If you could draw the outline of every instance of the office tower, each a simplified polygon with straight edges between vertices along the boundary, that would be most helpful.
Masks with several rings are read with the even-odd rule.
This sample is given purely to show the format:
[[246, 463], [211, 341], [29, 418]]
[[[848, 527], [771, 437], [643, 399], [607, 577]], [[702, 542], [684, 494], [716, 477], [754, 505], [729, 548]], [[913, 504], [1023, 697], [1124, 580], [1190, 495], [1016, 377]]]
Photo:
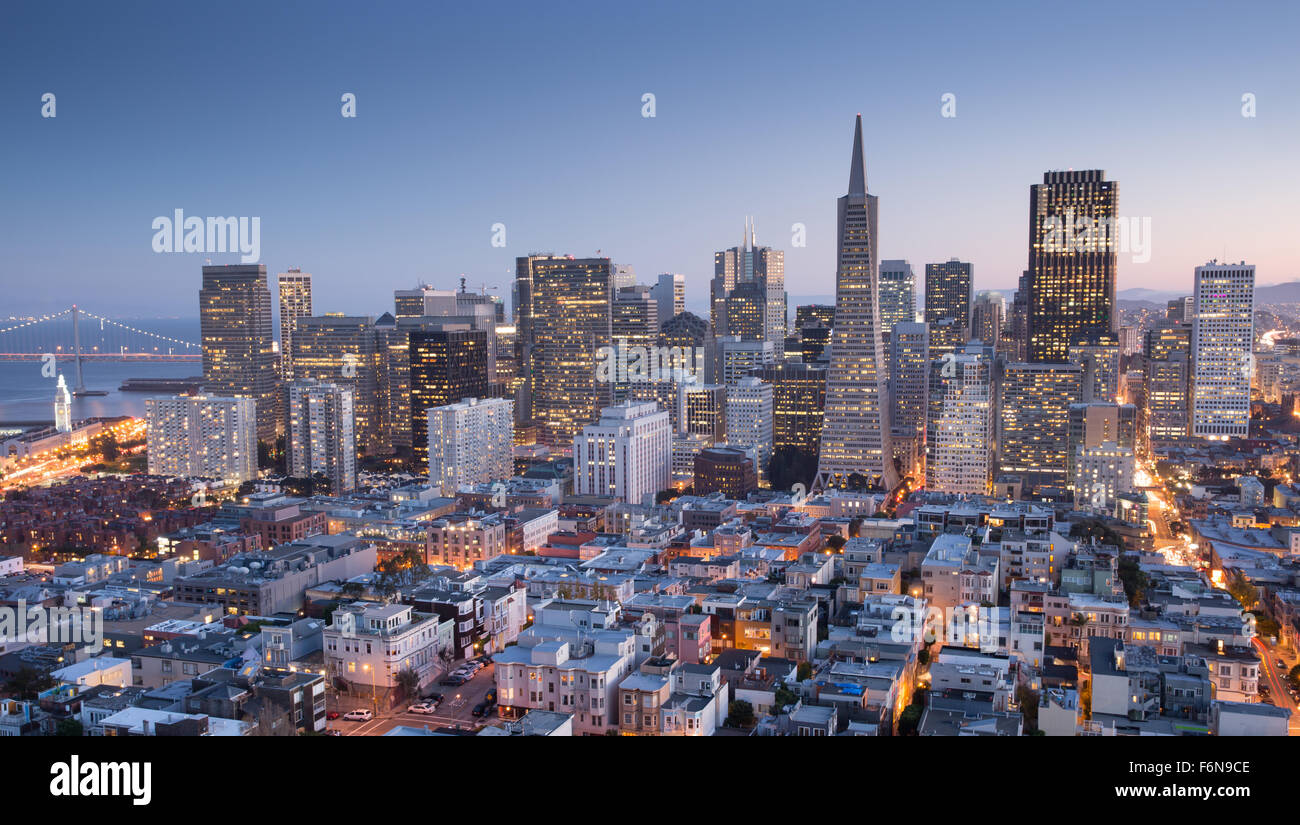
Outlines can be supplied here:
[[257, 405], [254, 399], [246, 397], [219, 397], [200, 395], [148, 398], [145, 402], [146, 437], [149, 474], [185, 478], [206, 478], [237, 482], [254, 479], [257, 475]]
[[652, 288], [652, 294], [658, 305], [658, 315], [661, 324], [686, 311], [685, 304], [685, 275], [666, 273], [658, 276], [657, 282]]
[[1072, 480], [1076, 508], [1110, 515], [1119, 496], [1134, 492], [1135, 458], [1133, 447], [1123, 447], [1113, 442], [1106, 442], [1093, 446], [1080, 446], [1074, 458], [1075, 475]]
[[1185, 296], [1167, 301], [1166, 320], [1190, 324], [1195, 310], [1195, 295]]
[[1066, 361], [1068, 345], [1084, 334], [1115, 331], [1116, 284], [1116, 239], [1114, 230], [1118, 203], [1118, 182], [1106, 181], [1103, 170], [1046, 172], [1042, 184], [1032, 185], [1030, 202], [1027, 322], [1027, 361], [1057, 363]]
[[705, 384], [696, 382], [682, 383], [679, 389], [678, 401], [679, 411], [678, 419], [681, 432], [703, 436], [708, 439], [710, 445], [726, 441], [726, 387], [719, 384]]
[[384, 455], [392, 452], [392, 444], [385, 438], [388, 409], [382, 398], [379, 377], [380, 364], [374, 319], [369, 316], [331, 315], [301, 317], [295, 321], [292, 348], [287, 361], [296, 379], [312, 379], [345, 387], [352, 391], [356, 450], [365, 455]]
[[503, 306], [499, 298], [483, 293], [468, 292], [464, 289], [462, 277], [462, 289], [454, 294], [456, 299], [454, 315], [445, 317], [447, 321], [462, 322], [469, 323], [472, 329], [484, 331], [487, 341], [487, 368], [489, 385], [496, 395], [498, 378], [496, 374], [496, 365], [498, 346], [496, 339], [496, 330], [500, 317], [503, 317]]
[[584, 258], [537, 256], [517, 259], [516, 292], [519, 299], [518, 334], [524, 346], [526, 378], [523, 388], [526, 416], [535, 421], [539, 429], [539, 442], [554, 449], [568, 450], [585, 425], [592, 422], [611, 396], [611, 384], [596, 381], [596, 365], [600, 347], [611, 346], [611, 313], [614, 296], [614, 267], [609, 258]]
[[944, 354], [956, 352], [964, 347], [971, 336], [971, 318], [973, 287], [972, 265], [954, 258], [944, 263], [926, 264], [925, 285], [925, 322], [930, 325], [930, 351], [936, 359]]
[[1079, 365], [1084, 371], [1083, 402], [1114, 402], [1119, 395], [1121, 354], [1118, 337], [1112, 333], [1101, 333], [1082, 337], [1071, 344], [1067, 351], [1067, 361]]
[[507, 324], [498, 324], [495, 329], [496, 353], [494, 377], [499, 389], [494, 395], [513, 399], [519, 385], [522, 381], [522, 372], [516, 359], [517, 329], [512, 323]]
[[697, 372], [693, 369], [689, 369], [673, 367], [660, 371], [655, 380], [629, 383], [627, 400], [655, 402], [659, 409], [668, 412], [674, 432], [681, 432], [685, 429], [681, 419], [680, 397], [684, 387], [693, 387], [701, 384], [702, 368]]
[[984, 344], [997, 349], [1004, 324], [1004, 300], [999, 292], [986, 291], [978, 293], [972, 306], [970, 338], [979, 340]]
[[1185, 351], [1174, 351], [1167, 358], [1147, 361], [1145, 390], [1147, 410], [1147, 430], [1153, 449], [1161, 442], [1175, 441], [1188, 437], [1190, 424], [1189, 403], [1191, 368], [1190, 355]]
[[888, 337], [896, 324], [914, 322], [916, 318], [915, 301], [915, 278], [911, 265], [907, 260], [882, 260], [879, 265], [879, 292], [880, 316], [882, 336]]
[[1192, 436], [1213, 440], [1226, 440], [1231, 437], [1246, 437], [1249, 431], [1250, 409], [1250, 387], [1254, 364], [1253, 347], [1253, 327], [1255, 266], [1244, 264], [1220, 264], [1214, 261], [1195, 269], [1195, 308], [1192, 326]]
[[728, 445], [755, 450], [756, 468], [761, 486], [768, 486], [768, 465], [773, 453], [774, 398], [772, 385], [752, 376], [742, 379], [728, 389], [726, 405], [726, 421], [727, 441]]
[[487, 395], [487, 334], [464, 323], [445, 323], [435, 328], [415, 329], [409, 333], [408, 353], [410, 376], [410, 426], [412, 433], [412, 450], [417, 466], [429, 467], [429, 425], [428, 410], [457, 403], [469, 397], [480, 398]]
[[998, 458], [998, 475], [1016, 475], [1021, 477], [1026, 494], [1036, 487], [1045, 485], [1063, 488], [1067, 485], [1068, 416], [1069, 406], [1080, 401], [1082, 393], [1082, 369], [1075, 364], [1037, 363], [1006, 364], [1000, 383], [997, 436]]
[[973, 347], [957, 353], [950, 353], [932, 362], [929, 373], [929, 392], [926, 405], [925, 444], [925, 476], [927, 489], [957, 494], [986, 495], [991, 491], [995, 424], [994, 418], [993, 365], [985, 350]]
[[637, 276], [634, 267], [630, 265], [617, 265], [615, 268], [612, 283], [614, 291], [625, 288], [637, 285]]
[[835, 319], [835, 305], [812, 304], [797, 306], [796, 311], [796, 327], [800, 328], [808, 326], [821, 326], [828, 329], [833, 327]]
[[394, 316], [399, 319], [408, 317], [457, 315], [457, 293], [451, 290], [439, 290], [427, 285], [420, 285], [414, 289], [394, 290]]
[[808, 326], [799, 329], [799, 354], [802, 360], [807, 363], [826, 363], [829, 358], [828, 349], [831, 343], [832, 331], [830, 327], [816, 326]]
[[1013, 296], [1011, 315], [1010, 330], [1011, 345], [1006, 348], [1008, 362], [1023, 362], [1027, 361], [1029, 331], [1028, 326], [1029, 297], [1031, 280], [1029, 271], [1024, 271], [1019, 279], [1017, 289]]
[[752, 375], [771, 386], [773, 394], [773, 451], [792, 451], [799, 454], [804, 462], [812, 468], [816, 466], [823, 423], [826, 386], [826, 368], [797, 361], [787, 361], [757, 369]]
[[898, 482], [889, 441], [889, 414], [887, 393], [883, 378], [884, 358], [880, 328], [877, 275], [877, 198], [868, 193], [860, 114], [856, 122], [848, 193], [837, 200], [837, 271], [836, 304], [821, 450], [815, 489], [846, 486], [862, 481], [892, 490]]
[[727, 336], [716, 340], [717, 356], [718, 361], [713, 377], [715, 382], [731, 386], [751, 374], [754, 370], [776, 362], [776, 351], [771, 341], [755, 340], [743, 340], [736, 336]]
[[205, 392], [214, 396], [251, 398], [257, 405], [257, 439], [273, 444], [278, 428], [279, 399], [272, 329], [272, 305], [265, 264], [249, 265], [211, 265], [202, 267], [203, 279], [199, 297]]
[[322, 383], [312, 379], [299, 379], [287, 385], [286, 440], [286, 470], [291, 477], [308, 479], [319, 473], [330, 481], [330, 494], [337, 495], [352, 491], [356, 486], [356, 455], [354, 435], [353, 393], [350, 389], [331, 383]]
[[[611, 310], [611, 337], [618, 357], [629, 359], [638, 358], [636, 348], [648, 349], [657, 346], [660, 333], [658, 314], [658, 302], [653, 298], [650, 287], [641, 285], [620, 288], [617, 292]], [[636, 368], [627, 370], [631, 375], [613, 375], [612, 399], [620, 402], [630, 397], [630, 386], [640, 378], [648, 378], [649, 364], [643, 369], [634, 361], [628, 366]]]
[[927, 324], [914, 321], [896, 323], [890, 342], [891, 363], [890, 398], [892, 438], [895, 442], [895, 453], [912, 457], [911, 461], [902, 463], [908, 474], [917, 477], [924, 471], [924, 459], [926, 452], [927, 404], [929, 392], [931, 361], [929, 346], [929, 329]]
[[1068, 411], [1067, 476], [1069, 483], [1077, 492], [1082, 489], [1076, 484], [1077, 458], [1082, 450], [1097, 448], [1107, 444], [1126, 450], [1131, 454], [1136, 450], [1138, 434], [1138, 408], [1133, 404], [1101, 403], [1082, 402], [1070, 405]]
[[428, 472], [431, 484], [438, 485], [442, 496], [455, 497], [462, 486], [481, 484], [504, 480], [513, 474], [512, 453], [514, 422], [513, 402], [508, 399], [493, 398], [487, 399], [470, 398], [456, 403], [428, 408], [427, 415]]
[[631, 504], [652, 504], [657, 493], [670, 488], [672, 436], [669, 414], [650, 402], [628, 402], [603, 409], [598, 423], [584, 426], [582, 433], [573, 440], [574, 494], [612, 496]]
[[71, 396], [64, 377], [60, 372], [57, 382], [54, 406], [55, 431], [63, 433], [71, 432], [72, 428], [71, 407]]
[[[783, 346], [786, 332], [786, 302], [784, 286], [784, 251], [757, 245], [753, 224], [747, 219], [741, 245], [715, 253], [715, 275], [710, 284], [711, 297], [712, 327], [715, 336], [744, 335], [736, 327], [743, 322], [736, 316], [738, 312], [761, 319], [762, 333], [757, 339], [770, 341], [777, 347]], [[751, 284], [733, 304], [729, 302], [733, 291], [743, 284]]]
[[1142, 345], [1142, 333], [1139, 328], [1132, 326], [1122, 326], [1119, 330], [1119, 339], [1121, 355], [1126, 356], [1130, 356], [1140, 352]]
[[698, 351], [704, 348], [709, 339], [708, 321], [686, 310], [660, 323], [660, 346], [688, 349]]
[[1143, 352], [1148, 361], [1157, 360], [1166, 360], [1176, 353], [1183, 353], [1191, 357], [1192, 324], [1166, 321], [1158, 324], [1145, 333]]
[[729, 446], [715, 446], [702, 449], [695, 457], [693, 479], [694, 494], [702, 496], [719, 491], [725, 498], [744, 499], [749, 493], [758, 488], [758, 479], [752, 454], [745, 449]]
[[285, 380], [293, 379], [290, 360], [288, 355], [291, 351], [293, 326], [297, 319], [313, 315], [312, 300], [312, 275], [297, 268], [291, 268], [285, 273], [280, 273], [277, 277], [277, 285], [280, 333], [280, 352], [284, 367], [282, 373]]
[[673, 486], [678, 489], [684, 489], [693, 483], [695, 459], [702, 450], [709, 446], [707, 439], [702, 436], [676, 432], [672, 439], [671, 476]]

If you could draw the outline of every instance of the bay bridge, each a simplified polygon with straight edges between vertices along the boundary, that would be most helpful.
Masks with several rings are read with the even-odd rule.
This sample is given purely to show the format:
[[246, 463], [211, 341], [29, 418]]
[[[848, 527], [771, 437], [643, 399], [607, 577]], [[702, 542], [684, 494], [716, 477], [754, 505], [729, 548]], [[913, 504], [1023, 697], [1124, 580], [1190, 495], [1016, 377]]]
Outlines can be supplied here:
[[73, 305], [63, 311], [37, 316], [0, 319], [0, 361], [42, 361], [53, 355], [55, 360], [76, 361], [79, 388], [82, 360], [201, 362], [203, 350], [198, 342], [184, 339], [182, 335], [194, 335], [196, 323], [169, 319], [161, 319], [128, 323], [108, 318]]

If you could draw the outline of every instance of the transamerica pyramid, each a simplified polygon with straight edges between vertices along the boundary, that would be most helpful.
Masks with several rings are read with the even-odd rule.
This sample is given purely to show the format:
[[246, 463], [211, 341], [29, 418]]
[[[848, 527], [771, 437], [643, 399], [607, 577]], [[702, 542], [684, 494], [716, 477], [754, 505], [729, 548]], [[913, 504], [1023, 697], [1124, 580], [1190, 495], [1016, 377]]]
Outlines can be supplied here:
[[845, 486], [862, 481], [891, 491], [898, 483], [890, 442], [889, 405], [883, 367], [883, 352], [878, 301], [877, 198], [867, 193], [861, 114], [857, 115], [848, 192], [838, 199], [837, 216], [838, 237], [836, 299], [818, 472], [814, 484], [814, 490]]

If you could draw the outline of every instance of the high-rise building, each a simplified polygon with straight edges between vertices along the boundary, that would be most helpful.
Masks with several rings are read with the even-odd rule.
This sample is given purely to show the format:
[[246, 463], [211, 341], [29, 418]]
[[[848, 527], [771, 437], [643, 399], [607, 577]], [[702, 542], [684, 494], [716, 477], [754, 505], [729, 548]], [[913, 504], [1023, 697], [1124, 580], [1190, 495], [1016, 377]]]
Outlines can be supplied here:
[[457, 314], [457, 293], [452, 290], [439, 290], [427, 285], [421, 285], [411, 289], [394, 290], [394, 314], [396, 318], [428, 316], [448, 316]]
[[310, 478], [319, 473], [329, 480], [331, 494], [337, 495], [351, 491], [356, 487], [356, 455], [354, 433], [353, 395], [351, 389], [332, 383], [322, 383], [312, 379], [298, 379], [288, 384], [286, 389], [287, 403], [285, 448], [286, 452], [286, 468], [290, 477]]
[[991, 488], [993, 463], [994, 415], [993, 364], [989, 354], [992, 348], [972, 346], [957, 353], [950, 353], [932, 362], [929, 373], [929, 393], [926, 409], [927, 420], [924, 429], [926, 448], [925, 473], [927, 489], [958, 494], [988, 495]]
[[1195, 295], [1185, 296], [1167, 301], [1166, 320], [1190, 324], [1195, 310]]
[[1076, 508], [1109, 515], [1113, 510], [1119, 496], [1134, 493], [1135, 457], [1133, 448], [1121, 446], [1113, 442], [1105, 442], [1092, 446], [1079, 446], [1073, 459], [1074, 473], [1072, 480]]
[[798, 306], [796, 310], [796, 327], [801, 328], [811, 326], [820, 326], [829, 329], [834, 326], [835, 316], [835, 305], [811, 304]]
[[339, 313], [319, 316], [300, 317], [296, 320], [287, 363], [295, 379], [312, 379], [345, 387], [352, 391], [356, 445], [358, 452], [367, 455], [384, 455], [392, 452], [392, 443], [385, 438], [388, 409], [381, 395], [379, 351], [374, 319], [369, 316], [346, 316]]
[[410, 407], [413, 455], [418, 467], [429, 467], [429, 409], [455, 404], [467, 398], [481, 398], [488, 394], [486, 333], [462, 323], [445, 323], [436, 327], [413, 330], [409, 333]]
[[265, 264], [247, 265], [211, 265], [202, 267], [203, 281], [199, 296], [205, 392], [214, 396], [251, 398], [256, 404], [257, 438], [268, 443], [274, 442], [279, 423], [278, 377], [276, 372], [272, 320], [272, 304]]
[[890, 341], [891, 363], [890, 396], [892, 435], [896, 457], [913, 456], [913, 461], [904, 464], [908, 474], [919, 479], [924, 470], [926, 450], [927, 409], [930, 383], [931, 359], [929, 348], [929, 328], [927, 324], [914, 321], [896, 323]]
[[1145, 386], [1147, 416], [1147, 431], [1153, 447], [1160, 442], [1176, 441], [1188, 437], [1190, 424], [1189, 403], [1191, 364], [1189, 351], [1173, 351], [1165, 359], [1148, 359], [1146, 363]]
[[209, 478], [238, 482], [254, 479], [257, 474], [257, 403], [250, 397], [217, 397], [200, 395], [148, 398], [145, 403], [148, 474], [192, 478]]
[[836, 302], [819, 467], [813, 488], [842, 487], [860, 480], [892, 490], [898, 483], [890, 442], [889, 408], [884, 376], [884, 356], [880, 325], [877, 256], [877, 198], [867, 192], [861, 118], [857, 116], [848, 192], [837, 201], [837, 271]]
[[1083, 336], [1070, 345], [1067, 351], [1067, 360], [1084, 369], [1083, 401], [1113, 403], [1119, 395], [1121, 355], [1118, 337], [1111, 332]]
[[971, 318], [973, 291], [973, 278], [972, 265], [954, 258], [944, 263], [926, 264], [925, 287], [925, 322], [930, 325], [930, 351], [935, 358], [947, 353], [953, 353], [963, 348], [971, 336]]
[[427, 436], [430, 484], [438, 485], [442, 496], [455, 497], [462, 486], [482, 484], [504, 480], [512, 475], [512, 450], [514, 421], [513, 402], [508, 399], [486, 399], [470, 398], [456, 403], [430, 408], [427, 412]]
[[585, 426], [573, 445], [574, 473], [574, 490], [577, 495], [613, 496], [631, 504], [653, 503], [656, 493], [669, 488], [671, 479], [672, 432], [668, 412], [657, 410], [657, 405], [649, 402], [629, 402], [604, 409], [598, 423]]
[[[660, 333], [658, 314], [659, 305], [652, 295], [650, 286], [634, 285], [618, 289], [611, 311], [611, 336], [617, 354], [636, 352], [632, 348], [647, 348], [657, 346]], [[612, 396], [614, 400], [620, 402], [630, 397], [630, 384], [655, 376], [638, 374], [639, 370], [627, 370], [631, 375], [615, 375]]]
[[658, 316], [661, 324], [686, 311], [685, 302], [685, 276], [681, 274], [666, 273], [658, 276], [657, 282], [652, 288], [652, 294], [658, 305]]
[[1032, 186], [1030, 199], [1027, 322], [1027, 359], [1031, 362], [1061, 363], [1067, 360], [1067, 347], [1082, 335], [1115, 331], [1117, 254], [1115, 231], [1118, 203], [1118, 182], [1106, 181], [1104, 170], [1052, 171], [1044, 174], [1043, 183]]
[[1255, 266], [1243, 263], [1225, 264], [1211, 262], [1195, 269], [1195, 308], [1192, 325], [1192, 436], [1212, 440], [1226, 440], [1231, 437], [1246, 437], [1249, 432], [1250, 408], [1250, 388], [1254, 364], [1253, 338]]
[[1138, 424], [1138, 411], [1136, 405], [1098, 402], [1094, 403], [1083, 402], [1070, 405], [1068, 412], [1069, 422], [1067, 452], [1067, 478], [1077, 494], [1082, 490], [1091, 491], [1092, 487], [1080, 487], [1077, 481], [1078, 469], [1078, 458], [1082, 451], [1109, 445], [1126, 450], [1131, 456], [1137, 448]]
[[760, 368], [752, 375], [773, 387], [773, 451], [788, 449], [801, 453], [812, 467], [816, 465], [823, 422], [826, 385], [826, 371], [824, 367], [796, 361], [788, 361]]
[[[710, 285], [713, 332], [715, 336], [737, 335], [769, 341], [776, 347], [783, 347], [786, 333], [786, 299], [784, 285], [784, 254], [782, 250], [757, 246], [754, 225], [747, 219], [741, 245], [715, 253], [715, 275]], [[762, 334], [753, 337], [754, 319], [758, 319]], [[743, 284], [751, 285], [733, 299], [732, 293]]]
[[773, 452], [774, 402], [772, 385], [752, 376], [742, 379], [728, 388], [726, 406], [727, 441], [730, 446], [754, 449], [760, 484], [766, 486], [768, 479], [768, 466]]
[[1015, 363], [1006, 365], [1000, 380], [997, 437], [998, 458], [997, 475], [1015, 475], [1021, 478], [1026, 493], [1039, 486], [1048, 485], [1064, 489], [1067, 484], [1067, 457], [1069, 433], [1069, 406], [1080, 402], [1082, 393], [1082, 369], [1073, 363]]
[[978, 293], [972, 306], [970, 338], [979, 340], [984, 344], [992, 347], [996, 350], [999, 344], [1002, 329], [1005, 324], [1004, 312], [1005, 302], [1000, 292], [985, 291]]
[[916, 318], [915, 297], [915, 277], [910, 263], [906, 260], [882, 260], [879, 265], [879, 292], [881, 327], [882, 335], [888, 337], [896, 324], [914, 322]]
[[283, 364], [282, 375], [285, 380], [293, 379], [289, 357], [292, 346], [293, 327], [296, 319], [313, 315], [312, 293], [312, 275], [297, 268], [290, 268], [288, 272], [277, 274], [277, 286], [280, 332], [280, 352]]
[[705, 384], [697, 382], [688, 382], [679, 385], [678, 405], [679, 409], [678, 418], [680, 432], [704, 436], [710, 445], [725, 441], [726, 437], [726, 386], [719, 384]]
[[756, 369], [775, 363], [776, 359], [776, 349], [770, 341], [760, 340], [744, 340], [736, 336], [726, 336], [717, 340], [718, 365], [715, 374], [715, 381], [731, 386], [748, 376]]
[[526, 360], [520, 361], [526, 372], [524, 391], [528, 414], [538, 425], [539, 442], [554, 449], [568, 450], [585, 425], [592, 422], [611, 397], [612, 385], [597, 380], [597, 360], [601, 347], [611, 346], [611, 315], [615, 291], [614, 266], [609, 258], [586, 258], [536, 256], [517, 259], [516, 295], [519, 302], [517, 322]]

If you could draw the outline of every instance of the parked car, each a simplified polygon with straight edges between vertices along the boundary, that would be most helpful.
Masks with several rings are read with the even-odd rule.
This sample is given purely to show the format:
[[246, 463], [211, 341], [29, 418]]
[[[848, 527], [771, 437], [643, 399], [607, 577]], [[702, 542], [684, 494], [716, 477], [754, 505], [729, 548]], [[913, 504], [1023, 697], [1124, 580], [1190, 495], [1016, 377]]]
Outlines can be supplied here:
[[453, 673], [440, 680], [439, 684], [450, 686], [460, 686], [466, 683], [469, 680], [462, 674], [457, 674]]
[[335, 720], [340, 718], [341, 714], [337, 711], [329, 711], [326, 715], [326, 720]]
[[1277, 668], [1285, 673], [1287, 670], [1287, 666], [1285, 662], [1281, 659], [1277, 659], [1275, 663]]
[[473, 708], [472, 713], [473, 717], [481, 717], [487, 714], [492, 705], [492, 703], [484, 701], [479, 703]]
[[435, 704], [427, 702], [421, 702], [410, 706], [407, 712], [419, 714], [433, 714], [437, 706]]
[[366, 709], [360, 709], [351, 711], [342, 716], [343, 719], [349, 721], [370, 721], [373, 717], [373, 711]]

